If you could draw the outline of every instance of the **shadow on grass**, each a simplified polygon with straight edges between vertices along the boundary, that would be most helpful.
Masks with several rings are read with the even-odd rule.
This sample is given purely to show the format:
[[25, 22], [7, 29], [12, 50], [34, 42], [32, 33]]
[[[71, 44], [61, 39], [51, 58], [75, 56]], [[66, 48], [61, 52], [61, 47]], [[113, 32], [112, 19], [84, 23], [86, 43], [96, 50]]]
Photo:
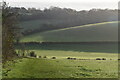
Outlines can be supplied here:
[[[54, 43], [56, 42], [52, 43], [54, 42], [51, 43], [47, 42], [49, 43], [44, 42], [46, 43], [36, 43], [33, 42], [29, 43], [21, 43], [20, 45], [16, 45], [16, 47], [17, 49], [22, 48], [24, 47], [26, 50], [57, 50], [66, 51], [70, 51], [85, 52], [98, 52], [102, 53], [100, 52], [105, 53], [118, 53], [118, 44], [115, 42], [99, 42], [95, 43], [97, 42], [87, 43]], [[21, 46], [22, 44], [22, 47]]]

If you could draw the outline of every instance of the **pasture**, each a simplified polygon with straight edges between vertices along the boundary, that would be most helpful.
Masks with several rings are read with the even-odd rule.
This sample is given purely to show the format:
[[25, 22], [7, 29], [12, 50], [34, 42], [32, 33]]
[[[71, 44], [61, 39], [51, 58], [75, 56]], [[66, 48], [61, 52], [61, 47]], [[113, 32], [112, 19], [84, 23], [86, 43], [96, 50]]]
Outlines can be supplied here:
[[59, 59], [54, 59], [56, 60], [50, 59], [44, 59], [28, 58], [24, 58], [20, 60], [17, 60], [15, 64], [13, 65], [15, 66], [10, 67], [10, 71], [8, 72], [7, 76], [4, 76], [4, 78], [117, 78], [118, 76], [118, 72], [117, 74], [118, 68], [117, 60], [110, 60], [112, 61], [108, 60], [104, 61], [90, 60], [75, 60]]
[[[16, 59], [13, 61], [9, 61], [4, 65], [3, 74], [3, 78], [117, 78], [118, 76], [118, 43], [116, 42], [118, 38], [118, 26], [117, 28], [118, 22], [116, 21], [112, 21], [114, 22], [107, 22], [94, 24], [90, 24], [86, 25], [67, 28], [42, 32], [22, 37], [21, 42], [19, 45], [15, 45], [16, 52], [20, 54], [24, 52], [25, 56], [24, 57], [20, 59]], [[35, 53], [38, 57], [31, 57], [27, 54], [31, 52], [31, 51]]]
[[[41, 58], [31, 58], [31, 57], [19, 59], [14, 61], [7, 64], [5, 65], [8, 66], [9, 64], [9, 67], [5, 68], [4, 71], [4, 78], [117, 78], [118, 76], [118, 56], [117, 52], [118, 51], [114, 51], [116, 45], [110, 44], [103, 45], [99, 44], [81, 44], [83, 45], [77, 44], [76, 45], [74, 44], [69, 45], [63, 44], [40, 44], [42, 45], [34, 44], [27, 44], [23, 46], [29, 51], [34, 51], [36, 55], [41, 56]], [[98, 58], [104, 58], [107, 60], [95, 60]], [[18, 45], [17, 47], [17, 51], [18, 51], [20, 47]], [[75, 59], [68, 59], [68, 57], [73, 58], [77, 58]], [[112, 49], [111, 53], [107, 51], [111, 50], [109, 49]], [[100, 47], [103, 51], [100, 52]], [[46, 56], [46, 58], [43, 57]], [[52, 58], [55, 57], [55, 59]], [[117, 46], [116, 49], [117, 50]], [[16, 63], [13, 63], [14, 62]], [[6, 72], [8, 73], [5, 73]]]
[[23, 37], [21, 40], [21, 42], [94, 42], [99, 41], [97, 42], [110, 41], [117, 41], [118, 39], [118, 22], [116, 21], [112, 21], [114, 22], [106, 22], [102, 23], [90, 24], [81, 26], [77, 26], [68, 28], [53, 30], [40, 33], [33, 34], [28, 36]]

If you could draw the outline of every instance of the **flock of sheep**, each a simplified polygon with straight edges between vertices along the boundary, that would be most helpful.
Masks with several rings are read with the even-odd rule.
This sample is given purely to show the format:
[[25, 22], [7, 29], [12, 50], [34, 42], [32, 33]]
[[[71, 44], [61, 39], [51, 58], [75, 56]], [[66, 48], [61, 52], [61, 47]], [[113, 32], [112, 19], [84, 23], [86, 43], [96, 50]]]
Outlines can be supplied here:
[[[37, 55], [33, 52], [31, 52], [29, 56], [31, 57], [40, 58], [47, 58], [47, 56], [39, 56]], [[89, 59], [80, 59], [69, 57], [66, 58], [69, 60], [91, 60]], [[94, 60], [108, 60], [105, 58], [97, 58]], [[52, 57], [51, 59], [58, 59], [56, 57]], [[111, 58], [110, 60], [112, 60]]]
[[[28, 57], [41, 58], [47, 58], [47, 56], [40, 56], [36, 55], [34, 51], [31, 51], [27, 57]], [[91, 59], [81, 59], [69, 57], [66, 58], [69, 60], [93, 60]], [[93, 59], [96, 60], [108, 60], [105, 58], [95, 58], [97, 59]], [[52, 57], [51, 59], [58, 59], [56, 57]], [[108, 59], [111, 60], [113, 59]], [[119, 58], [118, 60], [120, 60]], [[26, 57], [26, 56], [25, 55], [25, 57]]]

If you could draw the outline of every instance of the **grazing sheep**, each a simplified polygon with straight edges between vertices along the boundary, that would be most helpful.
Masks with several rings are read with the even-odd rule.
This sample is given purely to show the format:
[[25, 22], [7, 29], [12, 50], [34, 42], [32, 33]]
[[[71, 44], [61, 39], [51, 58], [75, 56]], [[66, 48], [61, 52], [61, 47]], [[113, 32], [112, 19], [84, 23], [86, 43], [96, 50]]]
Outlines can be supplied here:
[[42, 57], [45, 58], [47, 58], [47, 56]]
[[36, 53], [34, 56], [35, 57], [37, 57]]
[[78, 60], [82, 60], [84, 59], [80, 59]]
[[71, 59], [69, 56], [67, 59]]
[[67, 59], [76, 60], [76, 58], [72, 58], [68, 57]]
[[71, 58], [74, 60], [76, 60], [76, 58]]
[[37, 58], [39, 58], [38, 54], [36, 57]]
[[118, 60], [120, 60], [119, 58]]
[[42, 58], [42, 56], [39, 56], [39, 58]]
[[106, 58], [102, 58], [102, 60], [106, 60]]
[[96, 58], [96, 60], [102, 60], [100, 58]]
[[52, 59], [56, 59], [56, 57], [52, 57]]

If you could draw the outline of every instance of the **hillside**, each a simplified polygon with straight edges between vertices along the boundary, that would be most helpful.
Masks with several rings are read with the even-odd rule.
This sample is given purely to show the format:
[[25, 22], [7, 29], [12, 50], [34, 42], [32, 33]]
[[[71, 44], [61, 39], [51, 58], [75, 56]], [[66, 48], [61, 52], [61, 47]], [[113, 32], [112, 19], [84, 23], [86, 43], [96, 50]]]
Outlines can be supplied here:
[[[54, 24], [55, 25], [63, 23], [63, 21], [59, 20], [52, 19], [50, 20], [36, 20], [24, 21], [20, 22], [19, 27], [20, 25], [22, 29], [23, 27], [22, 32], [33, 30], [42, 29], [44, 28], [42, 28], [44, 24], [49, 25]], [[45, 27], [47, 27], [46, 25]], [[52, 27], [51, 25], [50, 27]]]
[[19, 26], [23, 29], [21, 29], [23, 35], [29, 35], [34, 34], [40, 32], [44, 32], [52, 30], [67, 28], [73, 27], [76, 26], [80, 26], [90, 24], [100, 23], [104, 22], [117, 21], [118, 19], [118, 10], [106, 9], [95, 9], [85, 10], [77, 11], [73, 9], [68, 8], [52, 7], [51, 7], [47, 9], [42, 10], [38, 9], [27, 9], [23, 7], [21, 8], [14, 8], [13, 6], [12, 11], [17, 11], [19, 14], [18, 18], [19, 22]]
[[21, 41], [24, 42], [89, 42], [104, 41], [117, 41], [118, 37], [118, 22], [116, 21], [112, 21], [114, 22], [105, 22], [101, 23], [91, 24], [80, 26], [79, 26], [68, 28], [61, 29], [49, 31], [46, 32], [33, 34], [22, 38]]

